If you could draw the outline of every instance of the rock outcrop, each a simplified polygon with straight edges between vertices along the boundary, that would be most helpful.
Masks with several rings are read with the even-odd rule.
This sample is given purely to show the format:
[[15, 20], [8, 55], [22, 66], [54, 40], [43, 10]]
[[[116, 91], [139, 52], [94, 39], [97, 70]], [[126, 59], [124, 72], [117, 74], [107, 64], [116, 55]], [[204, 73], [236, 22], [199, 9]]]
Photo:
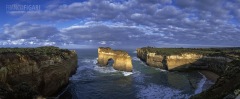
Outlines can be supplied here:
[[69, 82], [69, 76], [75, 72], [77, 64], [77, 55], [75, 51], [71, 51], [63, 49], [60, 49], [56, 47], [40, 47], [38, 48], [4, 48], [0, 49], [0, 98], [18, 98], [20, 99], [33, 98], [37, 96], [41, 96], [46, 97], [51, 96], [55, 94]]
[[227, 69], [223, 71], [225, 72], [218, 78], [218, 79], [215, 84], [205, 91], [204, 91], [199, 94], [192, 96], [191, 99], [224, 99], [239, 99], [235, 97], [239, 95], [240, 95], [240, 62], [239, 60], [235, 60], [231, 62], [227, 65]]
[[131, 72], [132, 70], [132, 60], [130, 56], [129, 56], [127, 52], [120, 50], [112, 50], [112, 49], [108, 47], [104, 48], [105, 47], [99, 47], [98, 50], [98, 64], [101, 66], [107, 66], [108, 62], [108, 61], [112, 59], [114, 61], [113, 66], [114, 69], [122, 71], [126, 71]]
[[192, 48], [158, 48], [147, 47], [143, 48], [137, 49], [137, 56], [143, 61], [144, 61], [150, 66], [158, 67], [163, 69], [172, 70], [182, 71], [183, 70], [196, 70], [203, 69], [211, 71], [219, 75], [221, 75], [220, 76], [213, 86], [212, 85], [209, 89], [191, 97], [193, 99], [220, 99], [224, 98], [228, 99], [230, 98], [234, 98], [238, 95], [240, 95], [240, 48], [208, 48], [204, 49], [202, 48], [196, 49]]
[[[164, 53], [164, 51], [161, 51], [162, 53], [157, 52], [157, 49], [153, 50], [150, 49], [152, 48], [140, 48], [138, 49], [137, 50], [137, 55], [141, 60], [146, 62], [146, 64], [150, 66], [168, 70], [177, 70], [196, 69], [208, 69], [215, 72], [219, 74], [221, 74], [226, 67], [226, 64], [229, 60], [231, 60], [226, 57], [220, 56], [214, 56], [198, 53], [191, 51], [180, 51], [184, 49], [177, 49], [175, 50], [180, 50], [179, 53], [173, 52], [168, 53]], [[174, 49], [169, 49], [171, 50], [175, 49], [173, 48]], [[159, 50], [161, 50], [160, 48]]]

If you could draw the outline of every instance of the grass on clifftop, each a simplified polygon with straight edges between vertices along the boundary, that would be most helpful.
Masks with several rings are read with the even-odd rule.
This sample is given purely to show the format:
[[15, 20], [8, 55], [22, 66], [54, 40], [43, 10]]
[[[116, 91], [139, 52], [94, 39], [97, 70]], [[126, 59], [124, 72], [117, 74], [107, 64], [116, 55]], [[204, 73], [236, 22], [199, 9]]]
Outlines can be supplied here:
[[210, 56], [224, 56], [228, 55], [232, 54], [230, 55], [235, 55], [239, 56], [240, 54], [240, 48], [238, 47], [234, 47], [218, 48], [163, 48], [147, 47], [142, 47], [144, 48], [140, 48], [145, 52], [148, 52], [155, 53], [159, 55], [179, 55], [183, 53], [193, 53], [205, 55]]
[[51, 46], [42, 46], [44, 47], [30, 48], [0, 48], [0, 54], [10, 54], [8, 53], [17, 54], [22, 54], [36, 57], [39, 56], [47, 55], [52, 56], [60, 55], [64, 57], [66, 56], [67, 57], [66, 55], [63, 55], [63, 51], [64, 53], [68, 53], [69, 55], [70, 51], [66, 49], [61, 49], [57, 47]]
[[47, 53], [45, 54], [50, 53], [57, 53], [59, 51], [69, 51], [65, 49], [59, 49], [58, 47], [50, 46], [43, 46], [45, 47], [30, 48], [0, 48], [0, 52], [1, 54], [4, 53], [33, 53], [31, 52], [38, 53]]

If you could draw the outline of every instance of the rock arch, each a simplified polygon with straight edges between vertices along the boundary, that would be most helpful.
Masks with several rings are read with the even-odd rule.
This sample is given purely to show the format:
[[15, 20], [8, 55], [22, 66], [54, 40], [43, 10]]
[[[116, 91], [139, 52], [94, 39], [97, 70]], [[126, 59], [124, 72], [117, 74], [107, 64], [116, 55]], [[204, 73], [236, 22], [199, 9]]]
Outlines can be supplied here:
[[128, 71], [128, 72], [132, 71], [132, 60], [130, 56], [129, 56], [127, 52], [120, 50], [112, 50], [111, 48], [107, 47], [99, 47], [98, 50], [98, 64], [101, 66], [107, 66], [109, 59], [113, 59], [114, 63], [113, 64], [113, 68], [117, 70], [124, 71]]

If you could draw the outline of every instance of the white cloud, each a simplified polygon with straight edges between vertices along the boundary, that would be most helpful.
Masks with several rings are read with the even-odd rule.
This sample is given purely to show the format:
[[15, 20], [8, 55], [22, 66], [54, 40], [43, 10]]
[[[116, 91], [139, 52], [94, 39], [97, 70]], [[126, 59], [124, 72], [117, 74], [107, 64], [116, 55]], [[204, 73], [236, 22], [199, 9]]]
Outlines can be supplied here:
[[[231, 1], [221, 0], [217, 1], [209, 0], [177, 0], [173, 3], [172, 0], [140, 0], [114, 1], [104, 1], [90, 0], [88, 1], [71, 3], [71, 4], [50, 6], [36, 13], [28, 12], [30, 13], [23, 13], [17, 14], [22, 20], [26, 21], [28, 20], [46, 22], [44, 21], [56, 22], [60, 21], [65, 24], [64, 22], [74, 24], [63, 28], [57, 29], [56, 27], [47, 25], [34, 24], [23, 22], [13, 25], [5, 24], [3, 27], [3, 34], [0, 35], [1, 39], [8, 38], [6, 39], [16, 40], [23, 39], [27, 40], [34, 37], [38, 40], [49, 40], [49, 42], [55, 42], [55, 44], [71, 44], [96, 45], [100, 44], [125, 45], [131, 46], [152, 44], [153, 45], [158, 45], [161, 43], [204, 44], [217, 45], [240, 45], [239, 23], [240, 17], [239, 11], [240, 5]], [[30, 44], [35, 44], [39, 42], [30, 41]], [[45, 43], [49, 45], [54, 43]], [[71, 22], [76, 21], [76, 24]]]
[[99, 44], [105, 45], [106, 43], [106, 41], [100, 41]]
[[21, 23], [17, 23], [17, 24], [12, 26], [8, 24], [5, 24], [3, 28], [3, 33], [7, 35], [8, 35], [14, 39], [18, 39], [35, 37], [39, 39], [44, 39], [50, 37], [48, 36], [53, 36], [53, 35], [58, 33], [59, 32], [55, 27], [51, 26], [44, 25], [32, 24], [25, 22], [19, 22]]

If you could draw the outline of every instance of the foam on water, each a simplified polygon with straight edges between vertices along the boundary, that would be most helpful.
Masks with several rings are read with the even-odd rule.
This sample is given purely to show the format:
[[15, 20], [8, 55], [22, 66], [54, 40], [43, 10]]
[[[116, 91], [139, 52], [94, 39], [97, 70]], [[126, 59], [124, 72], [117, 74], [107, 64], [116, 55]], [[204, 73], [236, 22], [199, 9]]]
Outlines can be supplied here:
[[93, 69], [92, 68], [88, 68], [85, 66], [86, 67], [81, 66], [83, 67], [78, 67], [76, 74], [72, 75], [72, 77], [70, 77], [70, 80], [79, 80], [83, 78], [81, 77], [89, 78], [93, 78], [94, 77], [94, 73], [91, 71], [89, 71]]
[[121, 73], [125, 76], [128, 76], [134, 73], [132, 72], [128, 72], [115, 70], [112, 66], [102, 67], [98, 66], [97, 63], [97, 59], [99, 58], [96, 58], [92, 59], [84, 59], [80, 62], [87, 63], [88, 63], [89, 66], [79, 66], [82, 68], [78, 69], [80, 71], [86, 68], [91, 69], [92, 69], [101, 73], [116, 73], [120, 72]]
[[146, 85], [148, 86], [138, 85], [137, 88], [139, 88], [139, 92], [137, 94], [137, 98], [144, 99], [185, 99], [190, 97], [190, 95], [186, 94], [181, 94], [183, 93], [179, 90], [173, 89], [162, 85], [158, 85], [150, 83], [151, 84]]
[[137, 51], [133, 51], [133, 53], [137, 53]]
[[164, 72], [166, 72], [168, 71], [163, 69], [157, 68], [154, 69], [157, 70]]
[[128, 76], [133, 74], [133, 72], [127, 72], [121, 71], [124, 76]]
[[97, 63], [97, 59], [99, 58], [94, 58], [96, 59], [83, 59], [79, 61], [85, 63], [89, 63], [96, 64]]
[[136, 57], [132, 57], [132, 60], [139, 61], [140, 61], [140, 59]]
[[197, 94], [203, 91], [203, 87], [206, 82], [207, 79], [203, 74], [199, 72], [202, 76], [203, 78], [199, 81], [197, 89], [195, 90], [195, 94]]
[[94, 68], [94, 70], [99, 72], [102, 73], [110, 73], [117, 72], [117, 70], [116, 70], [112, 67], [101, 67], [96, 65]]

